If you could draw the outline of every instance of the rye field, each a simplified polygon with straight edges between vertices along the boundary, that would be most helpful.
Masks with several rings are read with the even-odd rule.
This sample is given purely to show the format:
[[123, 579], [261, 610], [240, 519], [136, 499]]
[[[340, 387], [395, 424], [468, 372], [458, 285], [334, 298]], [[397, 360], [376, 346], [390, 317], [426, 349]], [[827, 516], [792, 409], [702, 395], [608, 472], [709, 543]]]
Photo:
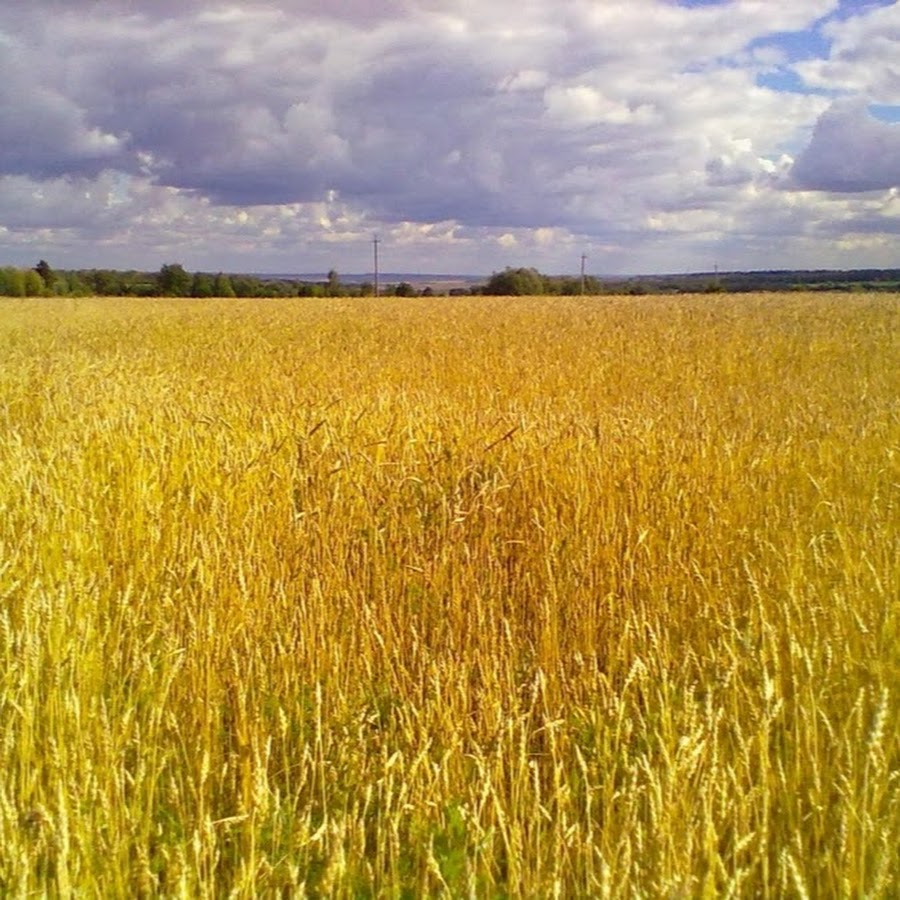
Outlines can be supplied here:
[[229, 301], [68, 299], [0, 300], [0, 895], [7, 897], [891, 898], [900, 895], [900, 295], [758, 295], [730, 296]]

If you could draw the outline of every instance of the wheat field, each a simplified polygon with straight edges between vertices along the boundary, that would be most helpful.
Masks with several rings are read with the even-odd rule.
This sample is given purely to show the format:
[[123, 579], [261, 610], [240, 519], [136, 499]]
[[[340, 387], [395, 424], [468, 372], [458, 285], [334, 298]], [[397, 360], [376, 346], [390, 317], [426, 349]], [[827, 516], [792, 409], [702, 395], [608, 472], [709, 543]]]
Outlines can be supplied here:
[[0, 895], [12, 897], [896, 897], [900, 891], [900, 634], [900, 297], [857, 294], [329, 301], [0, 300]]

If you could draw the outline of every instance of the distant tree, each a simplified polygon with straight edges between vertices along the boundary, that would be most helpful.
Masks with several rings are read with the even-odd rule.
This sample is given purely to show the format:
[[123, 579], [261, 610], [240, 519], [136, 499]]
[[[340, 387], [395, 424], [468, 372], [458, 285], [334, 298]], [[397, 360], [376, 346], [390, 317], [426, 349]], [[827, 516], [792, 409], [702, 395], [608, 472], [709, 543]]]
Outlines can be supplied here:
[[35, 267], [35, 271], [41, 278], [48, 291], [52, 289], [56, 278], [55, 274], [49, 265], [45, 260], [41, 259]]
[[237, 297], [253, 297], [255, 294], [257, 281], [249, 276], [239, 275], [235, 275], [230, 278], [234, 292]]
[[314, 283], [302, 282], [298, 285], [297, 292], [297, 296], [302, 297], [313, 297], [320, 298], [325, 296], [326, 289], [323, 285]]
[[338, 273], [335, 269], [331, 269], [328, 273], [327, 278], [327, 287], [329, 296], [335, 297], [336, 296], [341, 296], [342, 290]]
[[65, 273], [55, 272], [51, 286], [47, 289], [46, 294], [54, 296], [67, 296], [70, 292], [70, 287]]
[[217, 297], [228, 298], [234, 298], [236, 295], [229, 276], [220, 272], [215, 276], [213, 287], [213, 295]]
[[546, 290], [545, 278], [535, 268], [512, 268], [508, 267], [502, 272], [493, 274], [484, 289], [485, 294], [499, 296], [517, 296], [543, 294]]
[[158, 295], [156, 280], [153, 275], [148, 276], [146, 273], [135, 273], [140, 276], [130, 281], [126, 287], [126, 293], [130, 296], [149, 297]]
[[70, 295], [78, 297], [89, 296], [92, 292], [92, 287], [85, 278], [83, 272], [77, 271], [72, 271], [67, 273], [68, 291]]
[[[544, 279], [547, 284], [547, 293], [558, 294], [565, 296], [574, 296], [582, 294], [582, 281], [580, 277], [565, 276], [561, 277]], [[584, 276], [584, 293], [588, 295], [596, 295], [601, 293], [602, 289], [601, 281], [593, 276]]]
[[411, 283], [407, 282], [400, 282], [396, 287], [393, 294], [398, 297], [414, 297], [418, 296], [418, 293]]
[[435, 296], [434, 289], [430, 286], [426, 286], [423, 290], [421, 296], [424, 297], [431, 297]]
[[14, 297], [21, 297], [25, 296], [25, 282], [24, 273], [19, 269], [12, 267], [6, 267], [0, 270], [0, 295]]
[[32, 297], [43, 296], [47, 291], [46, 285], [40, 275], [33, 269], [29, 269], [24, 272], [24, 280], [25, 294]]
[[106, 296], [113, 296], [120, 295], [122, 291], [121, 275], [117, 272], [109, 270], [94, 270], [88, 274], [93, 290], [96, 294]]
[[160, 296], [179, 297], [185, 297], [189, 295], [192, 287], [192, 277], [179, 263], [167, 264], [162, 266], [157, 277], [157, 286]]
[[190, 296], [197, 298], [209, 298], [215, 296], [214, 287], [214, 282], [211, 276], [198, 272], [194, 274], [191, 284]]
[[269, 282], [272, 291], [271, 296], [282, 298], [292, 297], [296, 295], [296, 283], [290, 280], [277, 280], [279, 281]]

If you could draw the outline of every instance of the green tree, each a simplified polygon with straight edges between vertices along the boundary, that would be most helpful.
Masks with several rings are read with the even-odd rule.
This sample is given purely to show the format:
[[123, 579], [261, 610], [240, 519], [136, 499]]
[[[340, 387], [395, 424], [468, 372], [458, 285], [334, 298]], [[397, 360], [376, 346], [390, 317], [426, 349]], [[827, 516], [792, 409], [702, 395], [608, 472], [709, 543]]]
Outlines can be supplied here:
[[24, 274], [18, 269], [11, 267], [5, 267], [0, 270], [0, 296], [20, 297], [25, 296]]
[[47, 290], [51, 291], [54, 285], [56, 278], [55, 274], [49, 265], [45, 260], [41, 259], [35, 267], [35, 271], [41, 278]]
[[400, 282], [396, 287], [393, 294], [398, 297], [416, 297], [418, 294], [413, 285], [408, 282]]
[[297, 291], [297, 296], [302, 297], [313, 297], [320, 298], [325, 295], [325, 289], [322, 285], [305, 282], [299, 284]]
[[94, 292], [103, 296], [115, 296], [122, 293], [121, 287], [121, 278], [118, 272], [108, 270], [96, 270], [88, 274], [92, 285]]
[[335, 269], [331, 269], [328, 273], [327, 278], [327, 291], [329, 296], [334, 297], [342, 295], [342, 288], [338, 273]]
[[73, 296], [80, 297], [89, 296], [92, 292], [92, 287], [85, 278], [83, 272], [77, 271], [72, 271], [67, 273], [68, 289], [69, 294]]
[[46, 292], [46, 285], [38, 272], [33, 269], [29, 269], [24, 272], [24, 282], [25, 294], [30, 297], [43, 296]]
[[236, 297], [264, 297], [270, 295], [265, 282], [257, 277], [246, 275], [235, 275], [230, 277]]
[[512, 268], [508, 267], [502, 272], [493, 274], [484, 289], [484, 294], [499, 296], [518, 296], [542, 294], [546, 292], [545, 279], [535, 268]]
[[67, 296], [70, 292], [68, 280], [65, 274], [55, 272], [53, 278], [52, 285], [47, 291], [48, 295], [57, 296]]
[[181, 297], [189, 296], [192, 285], [192, 277], [180, 263], [162, 265], [157, 278], [157, 286], [160, 296]]
[[209, 298], [215, 296], [214, 287], [214, 282], [211, 276], [204, 273], [197, 272], [193, 276], [190, 293], [192, 297], [199, 298]]
[[215, 276], [213, 287], [213, 295], [217, 297], [226, 298], [233, 298], [236, 296], [230, 277], [220, 272]]

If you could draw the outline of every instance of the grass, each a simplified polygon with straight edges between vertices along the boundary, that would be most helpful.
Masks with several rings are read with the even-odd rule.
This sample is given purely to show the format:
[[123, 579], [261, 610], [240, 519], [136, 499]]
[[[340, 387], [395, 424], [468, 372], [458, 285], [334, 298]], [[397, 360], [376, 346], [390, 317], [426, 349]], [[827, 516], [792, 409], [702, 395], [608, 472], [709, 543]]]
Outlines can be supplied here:
[[893, 897], [899, 892], [900, 786], [898, 607], [900, 585], [900, 306], [895, 295], [789, 295], [626, 298], [301, 301], [0, 300], [0, 892], [5, 896]]

